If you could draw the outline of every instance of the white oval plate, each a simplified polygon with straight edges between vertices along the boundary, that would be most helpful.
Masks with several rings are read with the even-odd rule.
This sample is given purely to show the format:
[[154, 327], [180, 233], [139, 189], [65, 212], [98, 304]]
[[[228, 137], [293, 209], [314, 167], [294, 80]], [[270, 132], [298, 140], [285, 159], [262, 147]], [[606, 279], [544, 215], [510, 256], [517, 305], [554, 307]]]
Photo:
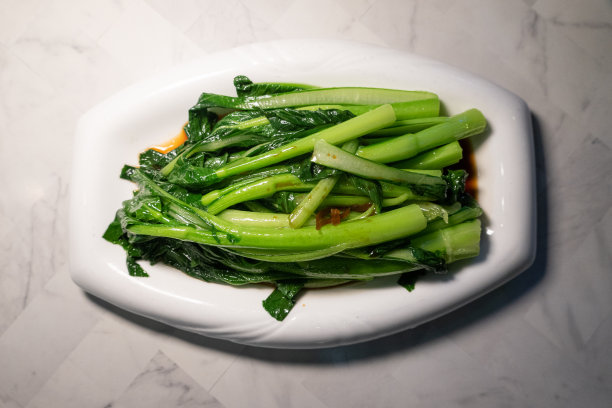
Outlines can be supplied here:
[[[471, 301], [516, 276], [532, 263], [535, 253], [534, 161], [530, 114], [524, 102], [514, 95], [478, 77], [441, 63], [389, 49], [337, 41], [291, 40], [250, 45], [218, 53], [130, 87], [91, 110], [80, 121], [76, 133], [71, 193], [70, 248], [71, 273], [74, 281], [86, 291], [124, 309], [192, 332], [245, 344], [283, 348], [315, 348], [349, 344], [385, 336], [424, 323]], [[265, 312], [261, 303], [271, 292], [271, 288], [256, 286], [238, 288], [201, 282], [165, 266], [143, 264], [150, 278], [136, 278], [128, 276], [123, 249], [104, 241], [101, 236], [123, 200], [129, 198], [134, 186], [118, 177], [123, 164], [137, 164], [137, 154], [147, 147], [175, 135], [187, 119], [187, 112], [202, 91], [233, 94], [232, 79], [237, 74], [245, 74], [255, 81], [280, 81], [309, 83], [321, 86], [363, 86], [426, 90], [438, 93], [449, 115], [473, 108], [481, 109], [491, 126], [486, 135], [474, 139], [479, 189], [479, 201], [486, 213], [481, 256], [469, 262], [461, 262], [447, 278], [432, 277], [419, 281], [411, 294], [390, 279], [324, 290], [311, 290], [300, 297], [294, 309], [283, 322], [276, 321]]]

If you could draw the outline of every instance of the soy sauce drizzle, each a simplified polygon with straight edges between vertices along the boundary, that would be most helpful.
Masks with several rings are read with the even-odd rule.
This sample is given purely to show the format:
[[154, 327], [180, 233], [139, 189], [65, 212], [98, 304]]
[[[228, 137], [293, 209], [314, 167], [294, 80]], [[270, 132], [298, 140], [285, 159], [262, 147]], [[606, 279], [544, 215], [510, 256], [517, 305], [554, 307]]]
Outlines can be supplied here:
[[469, 139], [463, 139], [459, 141], [460, 145], [463, 150], [463, 156], [461, 160], [454, 165], [448, 167], [452, 169], [460, 169], [465, 170], [468, 174], [465, 187], [465, 191], [477, 200], [478, 191], [477, 172], [474, 151], [471, 143]]

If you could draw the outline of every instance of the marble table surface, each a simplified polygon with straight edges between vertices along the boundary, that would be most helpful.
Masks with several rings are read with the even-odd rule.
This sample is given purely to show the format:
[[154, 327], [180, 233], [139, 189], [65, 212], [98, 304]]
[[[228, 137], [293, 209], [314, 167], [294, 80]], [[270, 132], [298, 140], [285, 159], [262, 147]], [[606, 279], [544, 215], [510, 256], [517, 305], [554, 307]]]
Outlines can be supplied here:
[[[463, 1], [307, 0], [227, 0], [223, 2], [177, 0], [1, 0], [0, 5], [0, 271], [0, 407], [406, 407], [468, 406], [473, 407], [609, 407], [612, 400], [612, 177], [612, 3], [608, 0], [467, 0]], [[453, 313], [409, 331], [358, 345], [310, 351], [261, 349], [194, 335], [127, 313], [82, 292], [70, 279], [68, 233], [71, 160], [75, 124], [81, 115], [102, 100], [138, 80], [214, 52], [240, 45], [283, 38], [344, 39], [383, 46], [434, 58], [489, 79], [524, 98], [533, 113], [537, 169], [538, 215], [538, 251], [534, 265], [509, 283]]]

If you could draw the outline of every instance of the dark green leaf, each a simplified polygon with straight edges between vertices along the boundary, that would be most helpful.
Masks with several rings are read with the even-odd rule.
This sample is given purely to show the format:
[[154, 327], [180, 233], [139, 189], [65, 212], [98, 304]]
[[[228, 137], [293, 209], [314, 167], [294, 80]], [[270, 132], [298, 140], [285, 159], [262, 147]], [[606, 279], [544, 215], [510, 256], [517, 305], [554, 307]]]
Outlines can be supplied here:
[[137, 263], [135, 258], [128, 256], [126, 260], [127, 268], [130, 276], [139, 277], [149, 277], [148, 273]]
[[217, 115], [207, 109], [207, 107], [200, 108], [194, 107], [189, 110], [189, 119], [187, 124], [184, 128], [188, 138], [188, 142], [191, 144], [198, 142], [212, 132], [212, 129], [217, 120]]
[[104, 239], [114, 244], [120, 244], [120, 240], [124, 233], [120, 223], [117, 216], [109, 225], [103, 235]]
[[296, 130], [307, 129], [317, 127], [324, 125], [341, 123], [356, 116], [349, 111], [336, 109], [320, 110], [301, 110], [286, 108], [266, 111], [265, 114], [273, 128], [277, 130]]
[[427, 251], [419, 248], [413, 247], [409, 247], [414, 257], [417, 261], [424, 269], [438, 273], [446, 273], [447, 271], [446, 267], [445, 254], [440, 252], [433, 252]]
[[283, 191], [275, 194], [271, 197], [263, 199], [265, 203], [275, 209], [279, 212], [287, 214], [291, 213], [298, 205], [297, 194], [292, 192]]
[[133, 177], [134, 172], [137, 168], [129, 165], [124, 165], [122, 169], [120, 174], [120, 178], [126, 180], [133, 181], [132, 177]]
[[295, 305], [295, 299], [298, 294], [303, 288], [305, 282], [301, 281], [290, 280], [288, 281], [279, 281], [276, 288], [263, 302], [263, 306], [268, 313], [277, 320], [280, 321], [284, 320]]
[[344, 172], [324, 166], [312, 162], [311, 157], [309, 156], [290, 164], [289, 171], [296, 176], [303, 182], [314, 182], [328, 177], [334, 175], [341, 174]]
[[149, 261], [153, 264], [162, 263], [169, 265], [192, 277], [208, 282], [223, 283], [234, 285], [243, 285], [252, 283], [273, 282], [279, 279], [286, 279], [291, 276], [286, 273], [274, 271], [267, 262], [253, 261], [225, 251], [219, 248], [201, 245], [189, 242], [185, 242], [164, 238], [156, 238], [156, 239], [136, 244], [141, 252], [141, 258]]
[[204, 188], [212, 184], [217, 179], [214, 173], [214, 170], [209, 168], [195, 166], [190, 164], [176, 165], [174, 169], [169, 175], [168, 180], [169, 182], [183, 187], [187, 187], [193, 189]]
[[139, 155], [139, 164], [142, 169], [144, 167], [153, 169], [159, 171], [173, 159], [177, 155], [176, 150], [174, 150], [166, 154], [163, 154], [157, 151], [152, 149], [148, 149]]
[[465, 170], [458, 169], [460, 170], [449, 170], [441, 177], [446, 181], [447, 185], [446, 199], [443, 201], [446, 203], [451, 204], [457, 201], [459, 201], [465, 192], [465, 184], [468, 174]]
[[415, 289], [415, 285], [418, 279], [425, 274], [424, 271], [413, 271], [411, 272], [406, 272], [401, 275], [400, 276], [397, 282], [398, 284], [406, 289], [411, 292]]

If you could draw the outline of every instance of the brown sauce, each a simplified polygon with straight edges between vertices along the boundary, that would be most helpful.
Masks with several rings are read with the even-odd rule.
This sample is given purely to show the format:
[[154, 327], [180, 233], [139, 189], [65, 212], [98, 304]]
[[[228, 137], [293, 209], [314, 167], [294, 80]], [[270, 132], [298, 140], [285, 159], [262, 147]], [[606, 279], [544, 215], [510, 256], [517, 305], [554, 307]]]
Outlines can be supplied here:
[[476, 199], [477, 199], [478, 190], [477, 173], [474, 151], [471, 143], [469, 139], [461, 139], [459, 142], [463, 150], [463, 158], [456, 164], [448, 168], [455, 169], [463, 169], [468, 173], [468, 177], [466, 181], [466, 187], [465, 185], [466, 192]]

